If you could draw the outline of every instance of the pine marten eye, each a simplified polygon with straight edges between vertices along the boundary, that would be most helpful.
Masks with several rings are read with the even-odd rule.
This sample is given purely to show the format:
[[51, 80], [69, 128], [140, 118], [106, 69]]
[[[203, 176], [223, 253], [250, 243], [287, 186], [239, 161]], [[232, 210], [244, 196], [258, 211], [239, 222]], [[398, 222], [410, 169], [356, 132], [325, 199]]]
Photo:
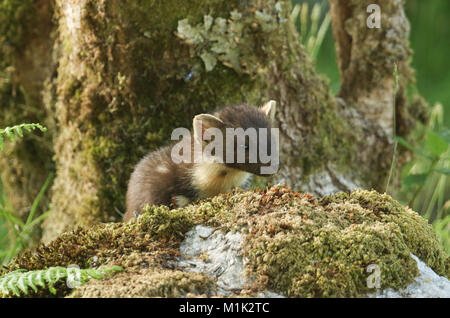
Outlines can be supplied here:
[[245, 141], [243, 145], [240, 146], [247, 151], [249, 150], [249, 146], [250, 140], [249, 136], [245, 136]]

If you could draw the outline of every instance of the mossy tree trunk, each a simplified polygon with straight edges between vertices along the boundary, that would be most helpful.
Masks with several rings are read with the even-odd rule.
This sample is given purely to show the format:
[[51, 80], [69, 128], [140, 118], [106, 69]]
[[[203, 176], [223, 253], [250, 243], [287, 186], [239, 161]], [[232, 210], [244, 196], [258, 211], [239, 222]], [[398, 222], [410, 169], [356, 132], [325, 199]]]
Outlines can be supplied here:
[[[23, 167], [22, 182], [31, 186], [24, 196], [10, 179], [4, 180], [16, 196], [30, 199], [41, 184], [33, 179], [37, 166], [44, 167], [44, 159], [48, 162], [40, 180], [53, 168], [56, 173], [50, 204], [52, 212], [43, 225], [45, 242], [73, 226], [120, 219], [117, 211], [124, 211], [126, 185], [133, 167], [144, 154], [168, 142], [172, 129], [179, 126], [189, 127], [195, 114], [226, 104], [244, 102], [260, 105], [270, 99], [277, 100], [279, 105], [276, 117], [280, 130], [281, 168], [272, 182], [285, 182], [296, 189], [321, 194], [361, 187], [383, 190], [391, 161], [394, 105], [397, 113], [397, 134], [407, 135], [420, 115], [420, 103], [410, 103], [406, 97], [406, 87], [413, 80], [408, 39], [409, 24], [404, 15], [402, 1], [373, 0], [331, 1], [332, 20], [343, 83], [339, 97], [331, 95], [327, 80], [315, 72], [313, 63], [306, 54], [290, 17], [290, 1], [226, 1], [222, 0], [194, 1], [167, 0], [163, 1], [78, 0], [32, 1], [3, 0], [2, 14], [19, 8], [24, 11], [18, 19], [9, 18], [10, 29], [0, 29], [2, 53], [10, 62], [2, 64], [2, 74], [13, 67], [7, 79], [22, 88], [23, 94], [33, 99], [33, 107], [41, 117], [35, 118], [51, 126], [47, 139], [53, 147], [35, 148], [36, 155], [17, 152], [9, 160], [32, 163]], [[1, 116], [0, 126], [27, 119], [17, 105], [17, 95], [2, 89], [2, 114], [16, 114], [10, 117]], [[382, 9], [382, 29], [368, 29], [365, 24], [367, 4], [379, 3]], [[400, 72], [400, 90], [394, 99], [393, 76], [394, 62], [398, 63]], [[8, 49], [11, 31], [22, 34], [15, 41], [13, 50]], [[14, 166], [4, 166], [3, 174], [15, 175]], [[43, 52], [37, 56], [27, 56], [24, 52], [36, 52], [37, 47]], [[24, 146], [13, 144], [14, 150]], [[28, 72], [39, 75], [34, 79]], [[54, 166], [50, 165], [53, 151]]]

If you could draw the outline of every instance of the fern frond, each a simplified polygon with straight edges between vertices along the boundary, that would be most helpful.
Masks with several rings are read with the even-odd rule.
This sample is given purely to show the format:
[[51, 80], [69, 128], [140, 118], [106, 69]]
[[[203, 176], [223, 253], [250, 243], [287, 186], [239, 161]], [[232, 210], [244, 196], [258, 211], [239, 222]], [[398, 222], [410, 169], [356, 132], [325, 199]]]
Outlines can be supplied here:
[[8, 137], [11, 141], [14, 141], [16, 136], [23, 138], [23, 130], [27, 130], [25, 131], [30, 132], [33, 130], [38, 129], [43, 132], [44, 132], [48, 129], [47, 128], [37, 123], [22, 123], [24, 124], [16, 125], [11, 127], [7, 127], [3, 129], [0, 129], [0, 150], [4, 150], [4, 136]]
[[12, 291], [15, 295], [19, 296], [20, 294], [16, 285], [17, 285], [17, 282], [18, 276], [12, 276], [14, 277], [10, 277], [7, 281], [7, 283], [6, 285], [8, 289]]
[[0, 277], [0, 292], [6, 295], [14, 294], [15, 296], [28, 295], [30, 287], [34, 292], [38, 292], [38, 286], [42, 288], [46, 288], [53, 294], [58, 293], [54, 286], [57, 283], [65, 279], [76, 277], [80, 278], [80, 285], [92, 278], [97, 279], [101, 279], [110, 273], [124, 270], [119, 265], [104, 269], [86, 269], [58, 267], [50, 267], [44, 270], [27, 271], [21, 270], [17, 270]]

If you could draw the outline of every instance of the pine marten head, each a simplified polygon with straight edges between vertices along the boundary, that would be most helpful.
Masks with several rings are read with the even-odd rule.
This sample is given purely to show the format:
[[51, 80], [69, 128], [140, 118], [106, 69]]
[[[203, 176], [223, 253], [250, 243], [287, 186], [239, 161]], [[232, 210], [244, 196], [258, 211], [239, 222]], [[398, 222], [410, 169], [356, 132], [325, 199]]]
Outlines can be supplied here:
[[243, 104], [228, 106], [221, 109], [213, 114], [202, 114], [195, 116], [193, 121], [194, 133], [194, 141], [202, 145], [202, 159], [224, 164], [228, 167], [251, 173], [258, 175], [267, 175], [274, 174], [278, 169], [279, 162], [278, 155], [278, 131], [272, 127], [276, 108], [276, 101], [270, 101], [260, 108], [251, 105]]

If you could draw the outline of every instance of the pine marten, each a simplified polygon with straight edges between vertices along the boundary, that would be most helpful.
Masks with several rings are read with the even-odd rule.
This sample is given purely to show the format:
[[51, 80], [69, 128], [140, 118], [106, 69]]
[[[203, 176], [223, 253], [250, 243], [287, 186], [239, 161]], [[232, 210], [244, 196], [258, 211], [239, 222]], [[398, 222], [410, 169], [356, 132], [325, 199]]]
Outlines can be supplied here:
[[[182, 207], [197, 199], [214, 196], [243, 186], [247, 184], [252, 174], [261, 175], [274, 174], [278, 168], [278, 142], [271, 133], [276, 106], [276, 101], [270, 101], [260, 108], [245, 104], [224, 107], [213, 114], [201, 114], [194, 117], [193, 122], [193, 130], [188, 132], [193, 133], [193, 138], [188, 138], [189, 148], [184, 150], [178, 154], [188, 154], [189, 150], [197, 154], [194, 149], [196, 141], [202, 151], [207, 145], [216, 139], [208, 138], [207, 132], [211, 131], [223, 134], [223, 146], [212, 150], [209, 157], [203, 154], [196, 160], [188, 160], [188, 162], [176, 162], [172, 159], [177, 152], [174, 143], [146, 155], [136, 166], [130, 178], [126, 198], [126, 211], [123, 221], [127, 221], [140, 214], [145, 205], [166, 205], [172, 207]], [[260, 132], [267, 128], [267, 138], [262, 139], [259, 134], [255, 135], [248, 134], [242, 138], [226, 134], [234, 129], [226, 128], [241, 128], [247, 132], [248, 127]], [[262, 173], [263, 168], [274, 164], [267, 162], [267, 156], [276, 161], [274, 170]], [[266, 157], [264, 163], [259, 156], [251, 160], [256, 151], [265, 151]], [[229, 150], [233, 150], [232, 155], [228, 156]], [[241, 156], [239, 161], [238, 154], [240, 150]], [[242, 163], [242, 156], [246, 158]]]

